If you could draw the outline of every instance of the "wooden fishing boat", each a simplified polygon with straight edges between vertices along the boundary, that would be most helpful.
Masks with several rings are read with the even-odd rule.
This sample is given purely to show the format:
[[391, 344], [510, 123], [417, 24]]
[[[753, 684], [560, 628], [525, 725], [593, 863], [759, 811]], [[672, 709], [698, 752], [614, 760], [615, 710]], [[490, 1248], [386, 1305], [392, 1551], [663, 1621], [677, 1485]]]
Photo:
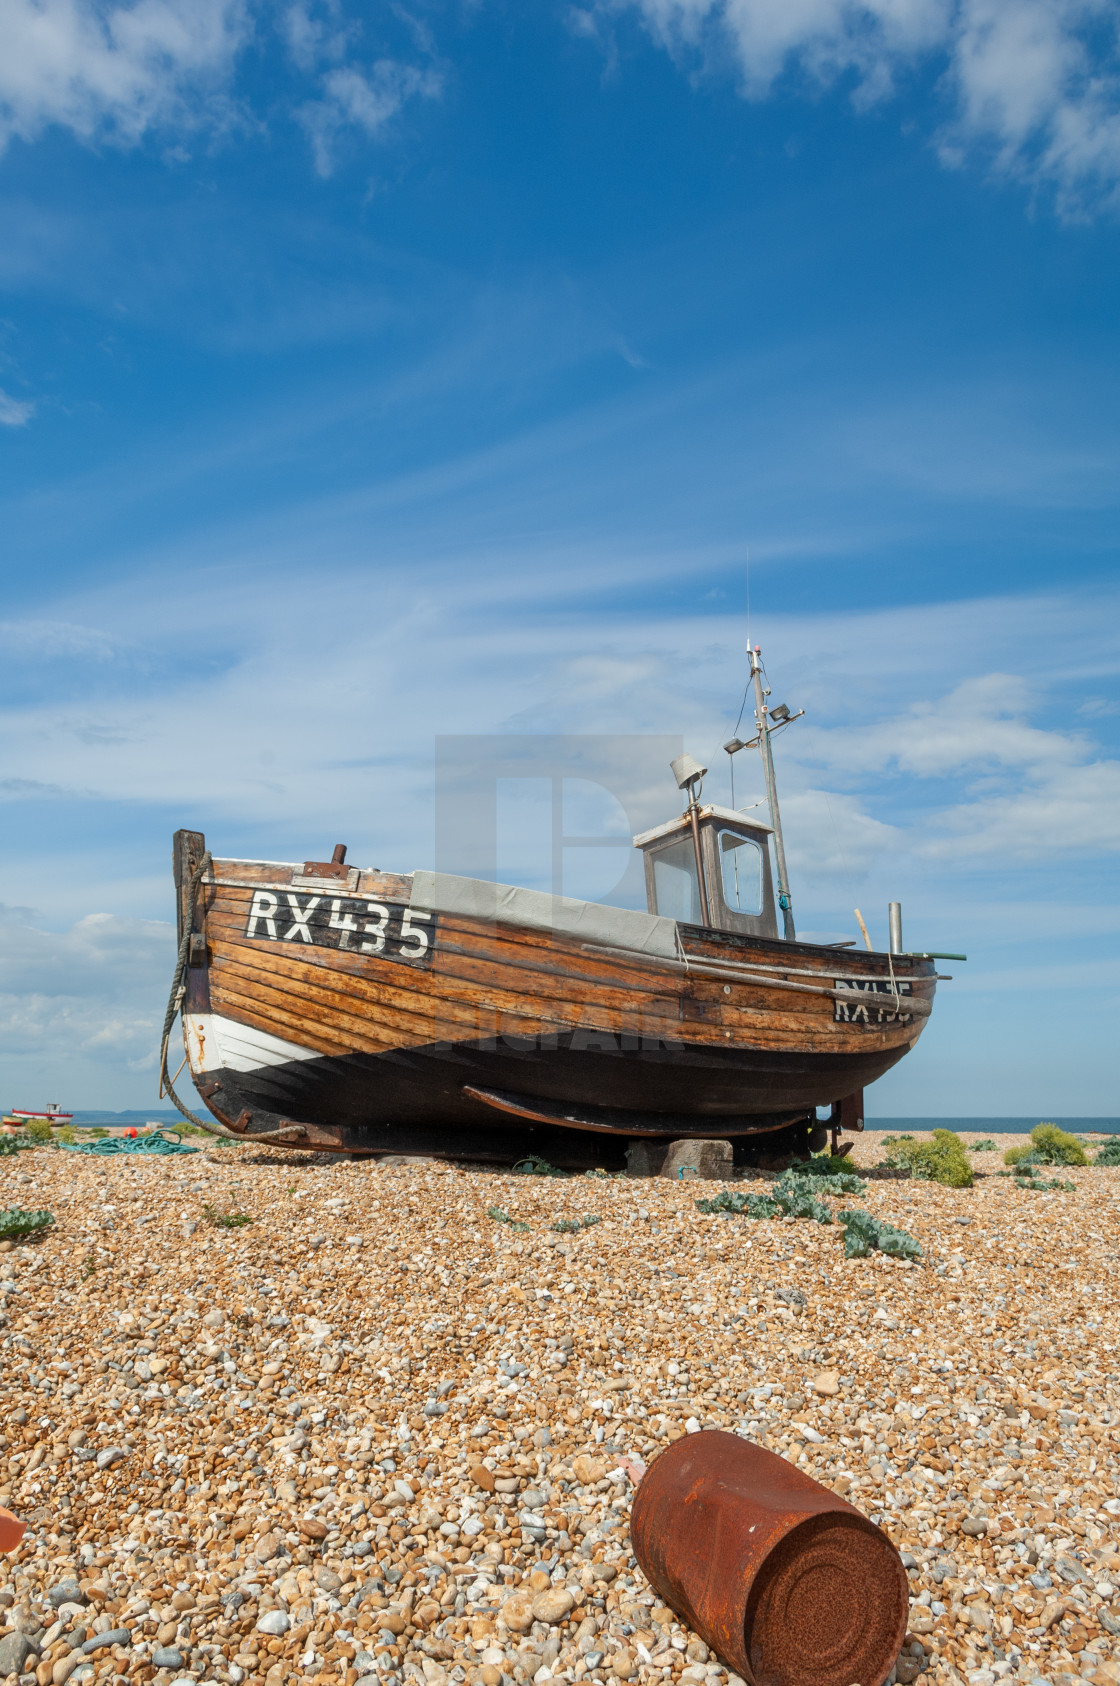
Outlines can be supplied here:
[[701, 767], [687, 756], [673, 766], [689, 801], [685, 813], [633, 840], [646, 859], [647, 913], [425, 870], [402, 874], [350, 866], [340, 844], [329, 861], [282, 863], [218, 858], [198, 832], [179, 831], [173, 841], [181, 955], [166, 1022], [161, 1066], [168, 1091], [183, 1111], [167, 1071], [168, 1033], [180, 1009], [191, 1076], [212, 1114], [233, 1135], [322, 1150], [421, 1153], [510, 1160], [533, 1152], [562, 1165], [620, 1164], [634, 1142], [713, 1136], [781, 1152], [827, 1141], [816, 1109], [830, 1106], [833, 1126], [862, 1128], [862, 1091], [914, 1046], [932, 1009], [936, 956], [901, 953], [900, 930], [889, 953], [864, 952], [796, 941], [770, 756], [771, 723], [758, 679], [759, 740], [769, 772], [771, 824], [700, 800]]
[[5, 1123], [13, 1123], [24, 1126], [29, 1123], [48, 1123], [53, 1126], [63, 1126], [72, 1123], [73, 1113], [63, 1111], [57, 1103], [50, 1103], [46, 1110], [37, 1110], [14, 1108], [4, 1119]]

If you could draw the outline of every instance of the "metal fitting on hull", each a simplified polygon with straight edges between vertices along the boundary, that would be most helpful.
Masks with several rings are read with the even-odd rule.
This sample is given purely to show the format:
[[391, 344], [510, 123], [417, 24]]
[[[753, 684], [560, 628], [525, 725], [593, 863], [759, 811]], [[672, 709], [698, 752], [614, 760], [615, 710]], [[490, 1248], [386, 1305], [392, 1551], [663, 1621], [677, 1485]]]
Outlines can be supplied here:
[[755, 1686], [882, 1686], [905, 1638], [909, 1603], [908, 1578], [897, 1551], [886, 1535], [849, 1504], [767, 1449], [728, 1433], [706, 1430], [675, 1442], [647, 1471], [635, 1495], [630, 1526], [638, 1563], [656, 1590], [729, 1665]]

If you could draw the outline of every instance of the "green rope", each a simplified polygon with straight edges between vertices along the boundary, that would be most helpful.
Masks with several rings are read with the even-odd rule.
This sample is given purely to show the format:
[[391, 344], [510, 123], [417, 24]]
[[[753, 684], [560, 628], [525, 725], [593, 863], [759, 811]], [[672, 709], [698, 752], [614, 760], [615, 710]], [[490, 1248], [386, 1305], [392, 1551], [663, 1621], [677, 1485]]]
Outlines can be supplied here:
[[123, 1154], [138, 1154], [150, 1156], [161, 1156], [184, 1153], [196, 1153], [200, 1150], [183, 1142], [177, 1132], [160, 1130], [144, 1136], [111, 1138], [88, 1144], [74, 1144], [59, 1142], [55, 1145], [63, 1150], [90, 1155], [105, 1156]]

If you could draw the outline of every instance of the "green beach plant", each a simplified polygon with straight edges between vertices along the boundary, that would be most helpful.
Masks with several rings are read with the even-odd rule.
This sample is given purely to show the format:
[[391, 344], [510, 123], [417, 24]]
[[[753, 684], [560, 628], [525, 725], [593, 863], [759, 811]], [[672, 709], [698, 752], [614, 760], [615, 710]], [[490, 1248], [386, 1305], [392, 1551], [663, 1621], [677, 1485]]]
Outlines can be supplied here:
[[886, 1164], [895, 1169], [909, 1168], [913, 1177], [957, 1188], [971, 1187], [975, 1177], [964, 1144], [959, 1134], [942, 1128], [933, 1131], [933, 1140], [926, 1142], [898, 1138], [887, 1155]]
[[802, 1177], [833, 1180], [838, 1177], [845, 1177], [851, 1186], [850, 1191], [855, 1192], [862, 1188], [856, 1168], [850, 1161], [847, 1155], [836, 1155], [826, 1152], [803, 1161], [793, 1161], [782, 1177]]
[[868, 1257], [872, 1251], [879, 1251], [891, 1257], [914, 1260], [921, 1256], [921, 1244], [911, 1235], [861, 1209], [844, 1209], [839, 1214], [840, 1222], [845, 1225], [844, 1248], [846, 1258]]
[[206, 1221], [213, 1226], [225, 1229], [235, 1229], [247, 1226], [253, 1222], [252, 1216], [239, 1212], [222, 1213], [208, 1203], [203, 1205], [203, 1215]]
[[969, 1144], [969, 1151], [974, 1152], [998, 1151], [998, 1145], [990, 1138], [985, 1138], [979, 1141]]
[[17, 1240], [43, 1232], [54, 1223], [53, 1214], [47, 1210], [26, 1210], [18, 1208], [0, 1210], [0, 1240]]
[[530, 1228], [529, 1224], [517, 1220], [512, 1217], [496, 1206], [491, 1206], [488, 1210], [488, 1215], [492, 1220], [504, 1223], [516, 1230], [527, 1232]]
[[1094, 1161], [1094, 1165], [1109, 1167], [1120, 1166], [1120, 1136], [1104, 1145], [1097, 1154]]
[[1061, 1130], [1055, 1124], [1042, 1122], [1031, 1131], [1030, 1143], [1010, 1148], [1004, 1153], [1004, 1163], [1011, 1166], [1023, 1164], [1061, 1164], [1077, 1166], [1088, 1165], [1088, 1158], [1083, 1147], [1074, 1136]]
[[534, 1155], [530, 1155], [519, 1161], [512, 1168], [512, 1174], [533, 1175], [557, 1178], [564, 1178], [568, 1173], [554, 1166], [544, 1158]]

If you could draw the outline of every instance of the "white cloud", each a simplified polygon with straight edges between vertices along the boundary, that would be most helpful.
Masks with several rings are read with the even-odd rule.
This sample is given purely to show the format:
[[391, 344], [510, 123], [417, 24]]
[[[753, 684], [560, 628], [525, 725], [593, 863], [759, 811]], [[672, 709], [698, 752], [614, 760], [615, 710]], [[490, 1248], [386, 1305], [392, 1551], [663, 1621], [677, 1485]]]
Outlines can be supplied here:
[[0, 1058], [43, 1056], [64, 1062], [77, 1053], [112, 1065], [123, 1061], [132, 1070], [145, 1070], [155, 1063], [164, 1005], [174, 959], [174, 933], [172, 925], [99, 913], [85, 916], [63, 933], [37, 927], [29, 910], [0, 907]]
[[330, 70], [322, 79], [322, 97], [305, 105], [299, 114], [310, 139], [319, 175], [329, 176], [334, 166], [336, 144], [343, 131], [356, 129], [373, 138], [398, 114], [407, 101], [416, 97], [436, 97], [442, 88], [438, 72], [383, 58], [364, 71], [350, 64]]
[[13, 427], [23, 426], [29, 421], [34, 410], [34, 403], [18, 400], [0, 388], [0, 426]]
[[132, 143], [153, 128], [193, 126], [220, 90], [249, 31], [248, 12], [241, 0], [136, 0], [133, 5], [108, 5], [95, 0], [6, 0], [0, 8], [0, 148], [15, 137], [31, 142], [49, 125], [62, 125], [86, 140], [105, 134]]
[[709, 66], [731, 57], [748, 98], [765, 98], [781, 75], [794, 69], [824, 85], [844, 75], [854, 78], [858, 106], [888, 97], [902, 78], [932, 67], [941, 72], [943, 91], [953, 99], [953, 111], [937, 141], [944, 160], [953, 165], [978, 150], [1004, 172], [1054, 186], [1065, 210], [1073, 212], [1098, 199], [1115, 197], [1120, 181], [1120, 82], [1116, 14], [1109, 0], [607, 0], [604, 12], [636, 7], [655, 38], [677, 55], [700, 58]]
[[[138, 0], [114, 5], [104, 0], [4, 0], [0, 7], [0, 152], [14, 137], [31, 142], [51, 125], [63, 126], [85, 141], [107, 138], [132, 145], [151, 133], [228, 126], [239, 112], [229, 91], [239, 54], [254, 37], [277, 28], [296, 71], [314, 81], [315, 95], [294, 113], [309, 134], [320, 174], [330, 173], [336, 141], [345, 129], [377, 136], [410, 98], [437, 95], [441, 81], [435, 70], [384, 57], [364, 66], [344, 61], [361, 34], [361, 24], [345, 17], [337, 0], [318, 6], [300, 0], [277, 15], [256, 0]], [[22, 406], [0, 394], [0, 424], [19, 425]], [[424, 36], [417, 45], [427, 57], [430, 49]]]

